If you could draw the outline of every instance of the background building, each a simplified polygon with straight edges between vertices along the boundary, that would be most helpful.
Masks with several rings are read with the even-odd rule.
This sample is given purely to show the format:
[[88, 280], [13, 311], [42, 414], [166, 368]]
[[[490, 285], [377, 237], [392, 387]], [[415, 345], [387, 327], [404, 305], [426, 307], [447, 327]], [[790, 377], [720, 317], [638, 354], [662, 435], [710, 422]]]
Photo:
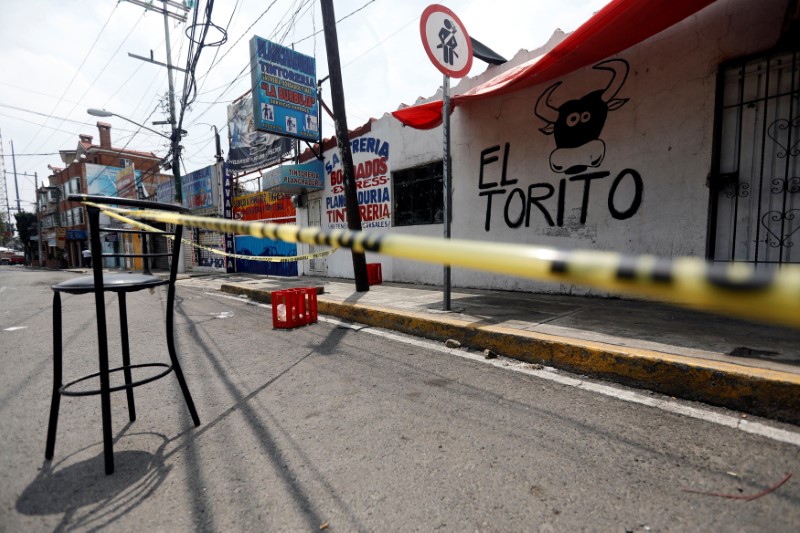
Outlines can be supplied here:
[[[173, 178], [160, 173], [161, 159], [152, 153], [113, 147], [111, 139], [111, 124], [97, 121], [100, 144], [94, 144], [92, 135], [80, 134], [76, 149], [60, 150], [63, 167], [48, 166], [53, 173], [48, 177], [49, 184], [41, 187], [37, 195], [37, 211], [40, 222], [42, 247], [46, 265], [54, 268], [77, 267], [82, 265], [81, 251], [88, 247], [87, 217], [83, 205], [65, 200], [68, 194], [81, 193], [134, 198], [154, 198], [157, 185]], [[108, 241], [103, 244], [109, 249], [133, 251], [142, 249], [138, 235], [126, 236], [122, 241]], [[107, 266], [141, 268], [141, 260], [125, 262], [121, 259]]]

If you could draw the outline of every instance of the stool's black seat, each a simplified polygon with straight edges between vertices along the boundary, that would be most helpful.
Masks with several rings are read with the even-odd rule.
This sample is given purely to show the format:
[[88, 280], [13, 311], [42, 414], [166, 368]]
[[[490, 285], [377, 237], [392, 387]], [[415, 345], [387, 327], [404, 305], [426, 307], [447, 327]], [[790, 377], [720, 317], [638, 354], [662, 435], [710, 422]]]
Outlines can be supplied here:
[[[182, 226], [177, 224], [172, 232], [153, 231], [152, 227], [140, 230], [100, 226], [100, 206], [87, 205], [90, 235], [91, 255], [93, 259], [92, 275], [81, 276], [53, 285], [53, 350], [54, 376], [45, 455], [48, 460], [53, 458], [61, 396], [79, 396], [100, 395], [101, 401], [105, 470], [108, 475], [114, 471], [110, 392], [126, 390], [130, 422], [136, 421], [133, 389], [174, 372], [189, 412], [196, 427], [200, 422], [176, 353], [173, 328], [174, 316], [175, 285], [180, 257]], [[77, 295], [90, 293], [94, 294], [98, 341], [99, 371], [64, 384], [62, 373], [62, 316], [61, 293]], [[155, 362], [132, 364], [130, 356], [126, 303], [127, 293], [156, 287], [166, 285], [165, 314], [166, 342], [170, 363]], [[119, 233], [152, 234], [162, 238], [169, 235], [174, 241], [172, 253], [146, 254], [146, 240], [142, 241], [143, 253], [104, 253], [100, 233]], [[170, 274], [167, 279], [147, 273], [108, 273], [103, 271], [103, 257], [146, 258], [171, 256]], [[106, 291], [116, 293], [119, 307], [122, 367], [109, 368], [105, 296]], [[84, 195], [68, 195], [68, 200], [179, 212], [184, 210], [180, 206], [130, 199]], [[132, 375], [132, 369], [159, 369], [154, 375], [134, 381]], [[89, 390], [74, 390], [73, 385], [97, 379], [101, 388]], [[111, 387], [110, 374], [122, 371], [125, 384]]]
[[[133, 292], [157, 286], [169, 284], [169, 280], [161, 278], [157, 276], [137, 273], [127, 273], [117, 274], [103, 273], [103, 288], [105, 291], [120, 292]], [[94, 277], [87, 275], [67, 280], [54, 285], [50, 288], [55, 291], [71, 294], [83, 294], [95, 291], [95, 284]]]

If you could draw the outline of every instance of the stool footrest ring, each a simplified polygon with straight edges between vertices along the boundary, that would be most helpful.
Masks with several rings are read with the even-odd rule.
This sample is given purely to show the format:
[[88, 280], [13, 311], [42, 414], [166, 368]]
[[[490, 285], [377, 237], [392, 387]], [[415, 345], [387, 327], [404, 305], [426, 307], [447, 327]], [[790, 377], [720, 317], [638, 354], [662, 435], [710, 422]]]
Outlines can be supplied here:
[[[129, 384], [124, 384], [108, 388], [110, 393], [131, 388], [146, 384], [161, 378], [173, 371], [173, 366], [165, 363], [146, 363], [142, 364], [136, 364], [109, 369], [108, 374], [121, 371], [128, 369], [152, 367], [164, 368], [164, 370], [152, 376], [137, 381], [133, 381]], [[102, 372], [97, 372], [82, 377], [63, 385], [59, 390], [60, 394], [64, 396], [85, 396], [102, 394], [100, 389], [71, 391], [67, 390], [74, 385], [90, 379], [99, 377]]]

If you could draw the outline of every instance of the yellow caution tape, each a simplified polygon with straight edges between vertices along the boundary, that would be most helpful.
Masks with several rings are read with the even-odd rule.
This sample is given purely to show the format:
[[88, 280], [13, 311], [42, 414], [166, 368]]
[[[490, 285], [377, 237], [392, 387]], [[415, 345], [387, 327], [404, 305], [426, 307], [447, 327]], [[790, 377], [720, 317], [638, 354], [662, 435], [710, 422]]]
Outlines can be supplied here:
[[686, 257], [663, 259], [650, 255], [630, 256], [609, 252], [581, 250], [564, 251], [548, 247], [382, 233], [373, 233], [269, 223], [228, 220], [149, 210], [114, 209], [118, 212], [134, 213], [139, 218], [289, 242], [345, 247], [360, 253], [368, 251], [399, 258], [447, 265], [553, 282], [581, 284], [613, 292], [645, 297], [705, 310], [800, 328], [800, 265], [785, 265], [773, 272], [756, 270], [752, 265], [741, 263], [710, 263], [700, 258]]
[[[300, 261], [323, 257], [330, 255], [338, 249], [337, 246], [328, 250], [306, 254], [293, 256], [256, 256], [231, 253], [221, 250], [198, 244], [184, 238], [181, 241], [196, 248], [207, 251], [214, 254], [242, 260], [247, 260], [265, 262], [277, 262], [279, 263]], [[101, 207], [100, 205], [90, 202], [84, 202], [88, 205], [100, 208], [103, 213], [111, 217], [138, 228], [155, 233], [165, 233], [164, 231], [136, 220], [121, 215], [113, 212], [106, 206]], [[174, 240], [174, 235], [164, 235], [169, 239]]]

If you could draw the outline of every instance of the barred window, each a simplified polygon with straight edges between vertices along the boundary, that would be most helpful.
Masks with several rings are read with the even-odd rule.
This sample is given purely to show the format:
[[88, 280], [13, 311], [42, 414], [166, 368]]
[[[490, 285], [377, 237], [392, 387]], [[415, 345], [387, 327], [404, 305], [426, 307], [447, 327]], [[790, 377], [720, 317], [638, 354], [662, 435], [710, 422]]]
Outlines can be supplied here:
[[443, 222], [443, 161], [439, 161], [425, 165], [397, 171], [392, 173], [394, 226], [402, 226], [433, 224], [439, 224]]

